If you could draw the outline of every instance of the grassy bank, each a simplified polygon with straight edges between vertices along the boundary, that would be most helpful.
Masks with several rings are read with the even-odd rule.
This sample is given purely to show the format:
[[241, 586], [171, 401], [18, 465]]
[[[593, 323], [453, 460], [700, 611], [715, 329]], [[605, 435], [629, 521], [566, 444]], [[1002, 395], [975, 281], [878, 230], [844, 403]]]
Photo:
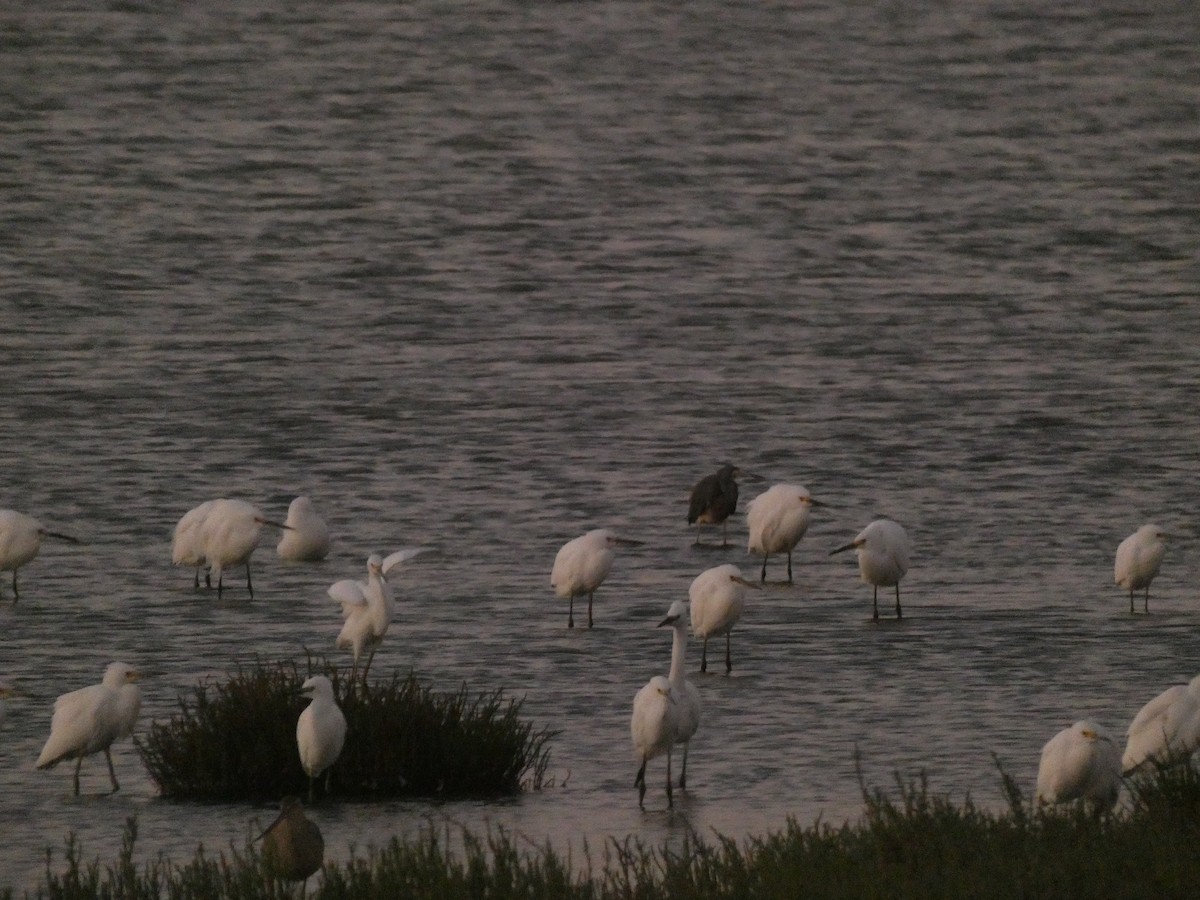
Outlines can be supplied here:
[[[1127, 807], [1100, 818], [1078, 808], [1035, 810], [1006, 778], [1007, 809], [995, 812], [938, 798], [923, 783], [900, 785], [892, 792], [864, 791], [865, 810], [860, 822], [838, 826], [788, 824], [781, 832], [743, 842], [695, 837], [672, 849], [648, 848], [631, 840], [611, 844], [584, 866], [551, 849], [531, 850], [500, 830], [482, 838], [468, 834], [454, 851], [447, 835], [432, 831], [410, 842], [393, 841], [369, 853], [329, 864], [310, 886], [309, 896], [325, 900], [367, 900], [371, 898], [576, 898], [592, 900], [658, 900], [780, 898], [1152, 898], [1196, 897], [1200, 887], [1200, 780], [1191, 768], [1178, 768], [1133, 782]], [[227, 898], [235, 900], [284, 896], [282, 887], [267, 884], [254, 846], [212, 855], [201, 852], [182, 866], [159, 860], [138, 869], [132, 861], [137, 824], [130, 822], [121, 858], [110, 864], [84, 863], [77, 845], [69, 842], [67, 859], [57, 870], [50, 865], [37, 897], [67, 900], [87, 898]]]

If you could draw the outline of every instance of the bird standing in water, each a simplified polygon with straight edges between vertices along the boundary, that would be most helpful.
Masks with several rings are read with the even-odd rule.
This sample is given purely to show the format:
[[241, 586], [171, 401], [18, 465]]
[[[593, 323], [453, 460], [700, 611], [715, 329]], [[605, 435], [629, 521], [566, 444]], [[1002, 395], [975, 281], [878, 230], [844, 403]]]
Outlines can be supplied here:
[[13, 510], [1, 509], [0, 514], [0, 572], [12, 571], [12, 587], [14, 604], [19, 600], [17, 581], [17, 570], [37, 556], [43, 539], [48, 537], [73, 543], [78, 543], [78, 539], [68, 535], [48, 530], [35, 518]]
[[576, 596], [588, 595], [588, 627], [593, 628], [593, 594], [609, 574], [615, 555], [614, 551], [617, 546], [639, 546], [639, 541], [618, 537], [609, 529], [594, 529], [564, 544], [557, 553], [552, 570], [550, 582], [557, 596], [569, 600], [568, 628], [574, 628], [573, 601]]
[[725, 464], [717, 472], [701, 478], [691, 490], [687, 523], [697, 525], [695, 545], [699, 545], [703, 525], [723, 525], [723, 546], [727, 546], [727, 519], [736, 511], [738, 496], [737, 478], [742, 477], [750, 481], [762, 481], [761, 477], [745, 471], [731, 464]]
[[1114, 571], [1115, 583], [1127, 589], [1129, 593], [1131, 614], [1135, 612], [1134, 599], [1135, 591], [1144, 589], [1144, 612], [1148, 613], [1148, 600], [1150, 584], [1158, 572], [1166, 549], [1165, 541], [1167, 534], [1157, 525], [1147, 523], [1121, 542], [1116, 552]]
[[830, 555], [853, 549], [857, 551], [860, 572], [862, 580], [874, 586], [873, 603], [873, 620], [879, 620], [877, 597], [879, 586], [895, 586], [896, 606], [896, 618], [902, 618], [899, 583], [908, 570], [910, 547], [906, 531], [897, 523], [887, 519], [879, 519], [872, 522], [858, 534], [853, 541], [832, 551]]
[[748, 552], [761, 554], [763, 558], [760, 580], [765, 583], [767, 564], [770, 554], [787, 553], [787, 584], [793, 583], [792, 562], [792, 552], [807, 531], [811, 507], [824, 505], [813, 498], [806, 487], [790, 484], [776, 484], [755, 498], [748, 504], [746, 518], [749, 531]]

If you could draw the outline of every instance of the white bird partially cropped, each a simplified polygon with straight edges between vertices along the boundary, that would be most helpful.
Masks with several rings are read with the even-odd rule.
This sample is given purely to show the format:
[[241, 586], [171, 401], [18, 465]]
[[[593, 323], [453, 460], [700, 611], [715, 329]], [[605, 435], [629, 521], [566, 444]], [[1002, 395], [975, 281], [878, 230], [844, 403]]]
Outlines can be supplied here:
[[675, 728], [674, 743], [683, 743], [683, 756], [679, 786], [682, 790], [686, 788], [688, 751], [691, 739], [697, 731], [700, 724], [702, 712], [700, 695], [696, 687], [686, 678], [685, 659], [687, 642], [688, 606], [682, 599], [672, 603], [664, 619], [659, 623], [659, 627], [669, 625], [673, 631], [672, 656], [668, 678], [671, 688], [671, 695], [678, 707]]
[[355, 682], [362, 653], [369, 650], [370, 654], [363, 669], [364, 682], [375, 652], [385, 636], [395, 611], [395, 604], [387, 576], [397, 566], [423, 552], [425, 548], [407, 548], [390, 554], [385, 558], [373, 553], [367, 560], [368, 576], [365, 582], [348, 579], [340, 580], [329, 587], [328, 595], [341, 604], [344, 623], [335, 643], [336, 648], [351, 650], [353, 658], [351, 684]]
[[874, 586], [873, 601], [873, 618], [878, 621], [878, 587], [895, 586], [897, 619], [902, 617], [899, 583], [909, 568], [910, 544], [905, 530], [897, 523], [888, 519], [879, 519], [872, 522], [858, 534], [853, 541], [832, 551], [830, 555], [853, 549], [857, 551], [860, 572], [862, 580]]
[[265, 518], [258, 508], [244, 501], [224, 499], [215, 500], [204, 520], [201, 528], [205, 560], [217, 582], [218, 596], [222, 593], [223, 568], [245, 564], [249, 596], [253, 598], [250, 564], [250, 557], [260, 543], [262, 526], [267, 525], [288, 530], [286, 525]]
[[749, 532], [748, 552], [762, 555], [763, 560], [760, 580], [765, 582], [769, 555], [787, 553], [787, 583], [793, 582], [791, 553], [808, 529], [811, 507], [824, 505], [812, 498], [806, 487], [792, 484], [776, 484], [752, 500], [747, 507], [746, 519]]
[[59, 696], [55, 702], [50, 735], [36, 763], [38, 769], [51, 768], [63, 760], [73, 758], [77, 760], [74, 776], [74, 794], [80, 794], [80, 770], [84, 757], [102, 751], [106, 756], [113, 792], [120, 789], [114, 770], [110, 748], [113, 742], [132, 733], [140, 708], [140, 692], [135, 683], [140, 676], [137, 670], [125, 663], [113, 662], [106, 668], [102, 682]]
[[609, 574], [614, 560], [614, 549], [618, 546], [638, 546], [641, 542], [617, 536], [609, 529], [594, 529], [566, 543], [559, 549], [553, 565], [550, 582], [558, 597], [569, 600], [568, 628], [574, 628], [573, 601], [576, 596], [588, 595], [588, 628], [593, 627], [593, 594]]
[[[217, 501], [209, 499], [185, 513], [175, 527], [172, 546], [172, 564], [176, 566], [188, 566], [195, 568], [194, 589], [198, 589], [200, 582], [200, 570], [206, 566], [203, 527], [207, 516]], [[210, 576], [206, 572], [206, 583], [211, 587]]]
[[1114, 568], [1114, 582], [1129, 591], [1131, 613], [1135, 613], [1134, 592], [1144, 589], [1144, 612], [1148, 612], [1148, 600], [1150, 584], [1157, 574], [1166, 551], [1165, 541], [1167, 534], [1157, 525], [1147, 523], [1121, 542], [1116, 552]]
[[1122, 768], [1127, 774], [1149, 764], [1166, 764], [1187, 759], [1200, 745], [1200, 674], [1186, 684], [1179, 684], [1168, 688], [1144, 705], [1138, 712], [1127, 730], [1127, 741], [1122, 760]]
[[758, 585], [744, 579], [741, 570], [734, 564], [724, 564], [704, 571], [694, 579], [689, 588], [691, 626], [693, 634], [702, 641], [701, 672], [707, 672], [707, 640], [724, 635], [726, 639], [726, 674], [732, 671], [731, 648], [731, 630], [740, 619], [744, 608], [747, 587], [757, 589]]
[[1097, 812], [1110, 810], [1116, 804], [1122, 783], [1122, 767], [1120, 750], [1108, 732], [1091, 721], [1081, 720], [1059, 732], [1044, 745], [1041, 755], [1037, 781], [1037, 798], [1040, 803], [1057, 804], [1081, 800]]
[[311, 702], [301, 713], [297, 722], [296, 736], [301, 764], [309, 779], [309, 803], [313, 798], [314, 782], [323, 772], [327, 773], [325, 791], [329, 790], [329, 769], [339, 757], [344, 745], [347, 727], [345, 716], [336, 701], [331, 683], [326, 676], [317, 675], [306, 679], [301, 688], [301, 693], [311, 698]]
[[319, 561], [326, 557], [330, 549], [331, 542], [328, 527], [308, 496], [298, 496], [290, 503], [282, 538], [277, 546], [277, 552], [280, 558], [290, 561]]
[[12, 510], [0, 509], [0, 572], [11, 571], [14, 603], [20, 598], [17, 583], [17, 570], [37, 556], [42, 542], [47, 537], [78, 544], [78, 539], [71, 536], [46, 529], [40, 521], [28, 515]]

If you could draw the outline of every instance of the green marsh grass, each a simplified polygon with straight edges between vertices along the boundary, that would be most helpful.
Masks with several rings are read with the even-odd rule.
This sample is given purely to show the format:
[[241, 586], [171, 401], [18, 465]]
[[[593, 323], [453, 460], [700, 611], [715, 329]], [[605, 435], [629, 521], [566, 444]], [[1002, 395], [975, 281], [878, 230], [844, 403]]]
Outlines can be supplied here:
[[[583, 864], [549, 847], [529, 847], [501, 829], [480, 837], [464, 831], [461, 842], [436, 829], [328, 864], [309, 884], [308, 896], [323, 900], [369, 900], [373, 898], [569, 898], [575, 900], [740, 900], [759, 898], [996, 898], [1167, 899], [1200, 897], [1200, 776], [1188, 767], [1173, 767], [1137, 777], [1130, 784], [1130, 800], [1114, 814], [1097, 815], [1081, 806], [1041, 809], [1027, 802], [1011, 779], [1003, 778], [1008, 808], [990, 812], [968, 801], [957, 804], [933, 795], [924, 781], [899, 782], [892, 793], [864, 790], [865, 812], [856, 824], [802, 826], [792, 821], [776, 833], [742, 842], [693, 835], [676, 846], [652, 849], [631, 838], [610, 843], [597, 861], [585, 850]], [[283, 896], [281, 887], [267, 885], [255, 845], [214, 856], [200, 852], [182, 867], [158, 858], [138, 869], [131, 862], [137, 823], [130, 821], [120, 858], [110, 866], [83, 863], [78, 846], [70, 838], [64, 870], [55, 873], [48, 861], [46, 883], [35, 896], [57, 900], [92, 898], [202, 898], [244, 900]]]
[[[521, 702], [505, 699], [500, 691], [472, 695], [466, 686], [452, 693], [439, 693], [421, 686], [412, 674], [354, 686], [334, 667], [310, 656], [306, 672], [296, 663], [260, 664], [234, 672], [226, 681], [207, 681], [195, 687], [191, 697], [180, 697], [178, 711], [166, 722], [155, 722], [137, 745], [145, 765], [166, 800], [273, 802], [288, 794], [307, 795], [308, 780], [300, 765], [295, 734], [297, 718], [309, 701], [298, 693], [305, 678], [316, 672], [328, 675], [347, 721], [347, 735], [342, 754], [330, 770], [330, 796], [342, 799], [377, 799], [403, 797], [484, 798], [516, 794], [525, 789], [541, 789], [548, 765], [550, 732], [520, 719]], [[325, 776], [317, 779], [317, 797], [323, 795]]]

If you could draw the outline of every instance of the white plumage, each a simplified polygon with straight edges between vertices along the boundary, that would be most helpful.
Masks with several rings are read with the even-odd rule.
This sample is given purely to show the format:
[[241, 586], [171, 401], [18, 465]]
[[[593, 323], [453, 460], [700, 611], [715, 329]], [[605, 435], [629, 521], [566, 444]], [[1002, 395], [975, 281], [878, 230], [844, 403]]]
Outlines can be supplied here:
[[175, 527], [172, 546], [172, 564], [176, 566], [188, 566], [195, 568], [194, 588], [199, 589], [200, 571], [206, 564], [203, 528], [205, 520], [217, 501], [210, 500], [202, 503], [185, 513]]
[[747, 587], [759, 587], [743, 579], [741, 570], [733, 564], [724, 564], [706, 570], [695, 578], [689, 588], [691, 625], [693, 634], [702, 641], [701, 672], [707, 672], [707, 640], [724, 635], [726, 639], [726, 674], [732, 670], [731, 651], [731, 630], [740, 619], [744, 608]]
[[341, 604], [344, 623], [335, 643], [336, 648], [351, 651], [353, 659], [351, 682], [356, 679], [359, 662], [364, 651], [371, 651], [362, 675], [365, 680], [371, 659], [386, 634], [395, 611], [395, 603], [387, 577], [394, 568], [422, 552], [425, 548], [408, 548], [389, 554], [385, 559], [374, 553], [367, 560], [368, 574], [366, 582], [344, 579], [331, 585], [328, 590], [329, 596]]
[[40, 521], [28, 515], [10, 509], [0, 509], [0, 572], [11, 571], [14, 602], [19, 599], [16, 571], [38, 555], [43, 538], [50, 537], [74, 543], [78, 542], [76, 538], [46, 529]]
[[139, 677], [137, 670], [125, 663], [113, 662], [106, 668], [102, 682], [59, 696], [55, 702], [50, 735], [36, 763], [38, 769], [51, 768], [65, 759], [77, 758], [74, 779], [74, 794], [79, 795], [79, 776], [83, 758], [101, 751], [105, 753], [114, 792], [120, 789], [113, 766], [110, 749], [113, 742], [132, 733], [140, 708], [140, 692], [135, 683]]
[[609, 529], [594, 529], [564, 544], [556, 555], [551, 574], [550, 583], [559, 597], [569, 600], [568, 627], [574, 627], [573, 610], [573, 601], [576, 596], [588, 595], [588, 628], [593, 627], [593, 594], [609, 574], [614, 560], [614, 548], [619, 545], [636, 545], [640, 542], [618, 537]]
[[277, 553], [280, 558], [290, 561], [318, 561], [324, 559], [330, 550], [331, 542], [327, 525], [308, 496], [297, 496], [290, 504], [282, 537], [277, 546]]
[[678, 706], [673, 701], [670, 683], [667, 677], [659, 675], [651, 678], [635, 695], [631, 720], [631, 739], [641, 765], [634, 780], [639, 792], [639, 806], [643, 806], [646, 789], [645, 772], [648, 761], [663, 754], [667, 753], [667, 774], [666, 787], [669, 805], [673, 804], [671, 777], [671, 763], [670, 752], [677, 729]]
[[214, 501], [201, 526], [203, 552], [206, 563], [217, 580], [218, 597], [223, 589], [223, 568], [245, 565], [249, 596], [253, 598], [250, 565], [250, 557], [260, 543], [262, 525], [271, 525], [278, 528], [287, 528], [282, 524], [265, 518], [259, 509], [251, 504], [240, 500], [221, 499]]
[[701, 722], [702, 710], [700, 695], [695, 685], [686, 678], [685, 660], [687, 641], [687, 625], [688, 605], [682, 601], [674, 601], [659, 626], [669, 625], [673, 631], [671, 666], [668, 677], [671, 688], [671, 694], [678, 708], [674, 723], [675, 727], [674, 743], [683, 743], [683, 756], [679, 785], [682, 790], [686, 788], [688, 752], [691, 738], [695, 735]]
[[1157, 525], [1147, 523], [1121, 542], [1116, 552], [1114, 567], [1114, 582], [1129, 591], [1131, 613], [1135, 612], [1134, 601], [1134, 591], [1144, 590], [1144, 611], [1148, 613], [1148, 600], [1150, 584], [1157, 574], [1166, 551], [1166, 533]]
[[[302, 684], [301, 693], [311, 698], [311, 702], [301, 713], [297, 722], [296, 736], [301, 764], [309, 779], [309, 802], [312, 802], [314, 781], [329, 769], [339, 757], [344, 745], [347, 727], [344, 715], [336, 701], [331, 683], [326, 676], [317, 675], [309, 678]], [[327, 773], [325, 786], [327, 793], [329, 788], [329, 776]]]
[[1166, 689], [1141, 708], [1127, 730], [1126, 746], [1122, 759], [1123, 770], [1129, 773], [1150, 762], [1166, 763], [1186, 758], [1200, 746], [1200, 674], [1187, 684], [1179, 684]]
[[906, 532], [898, 523], [888, 519], [879, 519], [872, 522], [857, 535], [853, 541], [832, 551], [831, 555], [852, 549], [856, 550], [862, 580], [873, 585], [873, 618], [878, 620], [878, 587], [895, 586], [897, 619], [902, 617], [899, 583], [909, 568], [910, 545]]
[[1097, 811], [1109, 810], [1116, 804], [1122, 782], [1120, 749], [1106, 730], [1088, 720], [1081, 720], [1059, 732], [1044, 745], [1041, 755], [1037, 783], [1038, 802], [1050, 804], [1065, 803], [1082, 800]]
[[807, 531], [812, 506], [820, 504], [812, 498], [807, 488], [792, 484], [776, 484], [749, 502], [746, 515], [749, 534], [748, 551], [763, 556], [761, 580], [765, 582], [767, 562], [771, 554], [787, 553], [787, 583], [793, 582], [791, 553]]

